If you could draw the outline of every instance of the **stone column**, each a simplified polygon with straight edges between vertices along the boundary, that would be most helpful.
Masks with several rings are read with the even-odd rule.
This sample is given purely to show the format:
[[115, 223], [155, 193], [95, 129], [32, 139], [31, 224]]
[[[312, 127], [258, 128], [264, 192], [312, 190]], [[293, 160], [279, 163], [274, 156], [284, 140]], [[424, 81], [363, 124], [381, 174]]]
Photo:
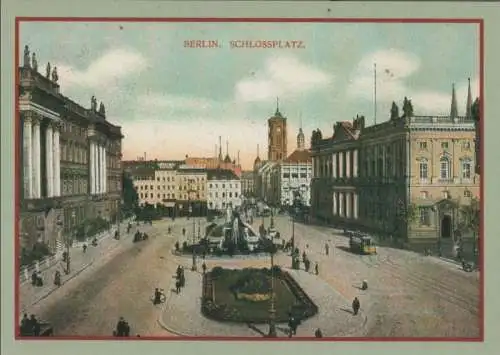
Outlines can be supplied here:
[[104, 188], [103, 192], [106, 193], [108, 190], [108, 151], [105, 146], [103, 149], [104, 153], [104, 159], [103, 157], [104, 167]]
[[353, 151], [353, 177], [357, 177], [358, 175], [358, 150], [356, 149], [354, 150]]
[[347, 218], [351, 218], [351, 210], [350, 212], [351, 204], [351, 197], [352, 195], [349, 191], [347, 194], [346, 192], [345, 199], [346, 203], [344, 204], [346, 205], [345, 208], [346, 212], [345, 214]]
[[89, 187], [91, 196], [95, 192], [94, 187], [94, 176], [95, 172], [94, 167], [94, 158], [95, 160], [94, 151], [94, 142], [90, 141], [89, 148]]
[[61, 185], [60, 162], [61, 158], [60, 149], [60, 139], [59, 126], [55, 126], [54, 129], [53, 134], [54, 156], [53, 166], [54, 176], [54, 186], [53, 188], [54, 196], [61, 196]]
[[351, 171], [351, 151], [347, 150], [345, 154], [346, 158], [346, 177], [348, 177], [348, 178], [352, 176]]
[[344, 194], [343, 192], [339, 192], [338, 194], [339, 198], [338, 205], [339, 203], [338, 214], [340, 216], [344, 216]]
[[356, 193], [354, 193], [353, 204], [353, 213], [354, 219], [358, 219], [358, 194]]
[[99, 166], [98, 161], [99, 155], [98, 148], [98, 144], [99, 143], [95, 142], [94, 147], [94, 171], [95, 169], [94, 178], [94, 193], [97, 194], [99, 193]]
[[40, 146], [40, 121], [37, 119], [33, 121], [33, 170], [34, 191], [33, 198], [41, 198], [41, 166], [40, 155], [41, 151]]
[[45, 162], [46, 168], [46, 185], [47, 197], [51, 197], [55, 195], [53, 189], [54, 185], [53, 156], [53, 130], [50, 122], [46, 127], [45, 134], [46, 139], [45, 144], [45, 152], [46, 158]]
[[33, 160], [32, 123], [31, 118], [28, 113], [24, 113], [23, 124], [23, 154], [24, 158], [23, 161], [24, 183], [24, 192], [25, 198], [29, 199], [33, 197]]
[[338, 206], [337, 202], [338, 198], [338, 194], [339, 193], [335, 192], [333, 194], [333, 215], [338, 215]]
[[333, 153], [332, 156], [332, 174], [334, 179], [337, 178], [337, 153]]
[[339, 152], [341, 153], [336, 153], [338, 154], [339, 172], [338, 177], [341, 178], [343, 177], [343, 172], [344, 160], [344, 156], [343, 152]]
[[99, 148], [99, 167], [100, 171], [99, 180], [99, 187], [100, 185], [99, 192], [102, 194], [104, 190], [104, 162], [103, 164], [104, 158], [104, 149], [102, 145], [100, 145]]

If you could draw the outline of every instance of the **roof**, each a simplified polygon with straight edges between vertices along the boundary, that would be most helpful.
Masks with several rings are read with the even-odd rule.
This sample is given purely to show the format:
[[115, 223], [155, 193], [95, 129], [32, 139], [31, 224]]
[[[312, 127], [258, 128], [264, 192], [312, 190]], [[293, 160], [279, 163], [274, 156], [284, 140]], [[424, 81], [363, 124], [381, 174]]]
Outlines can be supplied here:
[[311, 163], [312, 159], [311, 154], [309, 150], [296, 150], [284, 160], [284, 163]]
[[240, 180], [240, 179], [232, 170], [224, 169], [210, 169], [208, 170], [207, 171], [207, 180]]
[[231, 163], [231, 159], [228, 154], [227, 154], [224, 160], [225, 163]]
[[243, 171], [241, 177], [243, 179], [253, 179], [254, 175], [254, 172], [252, 171]]

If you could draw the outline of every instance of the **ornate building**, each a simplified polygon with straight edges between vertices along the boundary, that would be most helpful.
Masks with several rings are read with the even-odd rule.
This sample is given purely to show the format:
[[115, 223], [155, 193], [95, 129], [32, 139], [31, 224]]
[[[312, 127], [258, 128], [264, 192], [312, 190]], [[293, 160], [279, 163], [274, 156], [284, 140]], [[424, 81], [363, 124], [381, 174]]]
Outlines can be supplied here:
[[237, 159], [231, 158], [229, 154], [229, 143], [230, 142], [226, 141], [226, 154], [223, 158], [222, 151], [222, 146], [221, 137], [219, 137], [219, 146], [215, 148], [215, 157], [190, 157], [186, 155], [185, 164], [191, 166], [200, 168], [211, 169], [219, 169], [230, 170], [239, 177], [241, 177], [242, 169], [239, 160], [239, 151]]
[[268, 118], [268, 161], [277, 161], [282, 160], [287, 157], [287, 118], [282, 115], [279, 110], [279, 106], [277, 105], [276, 111], [273, 117]]
[[46, 243], [50, 249], [54, 250], [72, 236], [76, 228], [90, 219], [99, 217], [109, 220], [117, 219], [121, 198], [121, 141], [123, 137], [120, 127], [113, 125], [106, 120], [105, 108], [102, 101], [98, 110], [96, 98], [92, 96], [90, 108], [84, 108], [61, 94], [56, 67], [52, 68], [48, 62], [45, 76], [38, 72], [38, 65], [35, 53], [31, 56], [27, 45], [24, 50], [24, 63], [19, 69], [19, 118], [21, 122], [20, 136], [21, 146], [21, 192], [20, 239], [22, 248], [29, 248], [38, 241]]
[[245, 198], [252, 197], [253, 197], [255, 193], [254, 182], [254, 172], [252, 171], [243, 171], [241, 176], [242, 194], [243, 194]]
[[209, 210], [218, 211], [224, 211], [229, 204], [234, 208], [240, 207], [242, 203], [241, 190], [241, 182], [239, 177], [234, 174], [231, 170], [217, 169], [207, 170], [207, 206]]
[[358, 162], [359, 149], [358, 138], [365, 125], [365, 120], [363, 116], [355, 118], [352, 123], [348, 121], [337, 122], [334, 126], [334, 132], [332, 137], [323, 139], [320, 130], [313, 131], [312, 144], [313, 178], [311, 184], [312, 195], [311, 200], [311, 211], [315, 218], [330, 224], [344, 225], [355, 223], [359, 216]]
[[298, 200], [304, 206], [310, 206], [310, 192], [312, 169], [312, 161], [310, 151], [305, 148], [305, 138], [301, 127], [297, 136], [297, 148], [292, 154], [282, 161], [277, 163], [273, 168], [271, 175], [272, 195], [272, 203], [277, 206], [292, 206], [294, 202]]
[[[317, 182], [325, 172], [330, 176], [330, 163], [329, 159], [314, 167], [313, 198], [313, 212], [315, 216], [337, 223], [346, 224], [386, 235], [392, 235], [403, 239], [440, 238], [454, 239], [460, 222], [460, 206], [469, 204], [472, 198], [479, 198], [479, 178], [474, 172], [475, 131], [474, 122], [471, 116], [471, 104], [470, 89], [467, 100], [465, 116], [459, 116], [455, 91], [453, 86], [450, 112], [450, 116], [414, 116], [412, 102], [405, 98], [401, 116], [397, 105], [393, 103], [390, 120], [370, 127], [360, 126], [359, 137], [349, 144], [360, 152], [357, 158], [358, 172], [348, 184], [355, 191], [357, 211], [355, 218], [328, 218], [330, 211], [334, 211], [335, 200], [315, 203], [326, 190], [326, 196], [347, 183], [344, 178], [340, 183], [328, 182], [321, 184]], [[328, 149], [335, 150], [335, 140], [329, 145], [327, 140], [316, 139], [313, 145], [313, 157], [321, 162], [321, 152]]]

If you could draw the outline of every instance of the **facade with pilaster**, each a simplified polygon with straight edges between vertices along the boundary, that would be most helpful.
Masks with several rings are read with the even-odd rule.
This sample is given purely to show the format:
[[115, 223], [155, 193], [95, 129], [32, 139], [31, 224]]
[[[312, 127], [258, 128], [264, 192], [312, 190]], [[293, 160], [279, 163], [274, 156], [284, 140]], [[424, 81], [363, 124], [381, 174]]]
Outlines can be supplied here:
[[[313, 215], [330, 223], [357, 228], [405, 240], [442, 239], [454, 240], [458, 238], [462, 206], [470, 204], [472, 200], [479, 198], [479, 177], [475, 172], [475, 132], [474, 121], [471, 115], [471, 95], [469, 87], [465, 115], [458, 115], [456, 95], [453, 86], [450, 116], [432, 116], [414, 115], [411, 100], [404, 99], [403, 114], [399, 116], [399, 109], [394, 102], [389, 120], [370, 127], [361, 126], [357, 139], [343, 144], [358, 151], [358, 174], [352, 173], [352, 178], [340, 179], [341, 183], [330, 181], [330, 165], [329, 158], [322, 160], [322, 152], [336, 149], [335, 139], [317, 140], [313, 146]], [[347, 218], [348, 200], [353, 206], [355, 199], [329, 199], [331, 194], [347, 188], [357, 195], [356, 207], [351, 218]], [[331, 217], [337, 209], [339, 218]]]
[[359, 199], [358, 174], [359, 148], [358, 141], [359, 135], [364, 127], [364, 117], [356, 117], [353, 122], [345, 121], [337, 122], [334, 127], [334, 133], [332, 137], [324, 139], [317, 138], [317, 132], [313, 133], [312, 159], [312, 169], [311, 196], [311, 212], [315, 218], [329, 224], [344, 225], [354, 224], [358, 222], [359, 214]]
[[122, 136], [120, 127], [112, 125], [105, 119], [105, 109], [103, 103], [97, 110], [97, 102], [93, 96], [90, 109], [82, 107], [63, 95], [59, 90], [57, 67], [51, 68], [48, 63], [45, 76], [38, 71], [38, 64], [34, 55], [30, 57], [29, 50], [26, 46], [23, 65], [19, 67], [18, 100], [20, 127], [20, 166], [21, 183], [19, 187], [21, 196], [19, 224], [21, 248], [28, 249], [37, 242], [43, 242], [53, 251], [70, 240], [77, 227], [90, 219], [99, 217], [109, 220], [117, 218], [121, 197], [121, 144]]

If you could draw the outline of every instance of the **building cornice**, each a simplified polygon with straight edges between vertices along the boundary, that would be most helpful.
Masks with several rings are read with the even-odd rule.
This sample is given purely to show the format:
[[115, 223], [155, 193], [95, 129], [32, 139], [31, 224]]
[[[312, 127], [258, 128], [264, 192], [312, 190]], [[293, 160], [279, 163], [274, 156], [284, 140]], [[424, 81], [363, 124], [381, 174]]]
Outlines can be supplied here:
[[43, 116], [51, 119], [58, 122], [61, 120], [59, 115], [58, 113], [44, 107], [31, 101], [27, 100], [22, 100], [22, 98], [19, 102], [19, 107], [20, 111], [32, 111]]

